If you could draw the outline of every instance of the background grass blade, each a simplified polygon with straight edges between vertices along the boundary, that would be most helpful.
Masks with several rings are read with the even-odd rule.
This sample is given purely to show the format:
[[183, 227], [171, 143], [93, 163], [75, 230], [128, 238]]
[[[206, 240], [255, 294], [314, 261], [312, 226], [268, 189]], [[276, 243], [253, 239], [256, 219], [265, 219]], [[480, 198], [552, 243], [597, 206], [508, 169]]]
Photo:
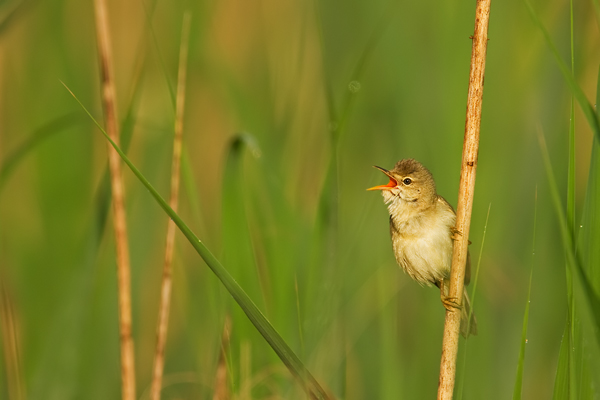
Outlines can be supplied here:
[[527, 329], [529, 321], [529, 312], [531, 293], [531, 286], [533, 275], [533, 268], [530, 275], [529, 288], [526, 305], [523, 321], [523, 328], [521, 338], [521, 346], [518, 359], [517, 370], [514, 389], [513, 396], [513, 400], [517, 400], [521, 399], [522, 392], [523, 376], [525, 354], [525, 350], [527, 342]]
[[260, 150], [253, 136], [247, 133], [234, 135], [229, 145], [222, 183], [223, 262], [229, 266], [229, 270], [241, 281], [246, 282], [250, 296], [255, 299], [260, 299], [263, 306], [267, 303], [265, 290], [269, 287], [268, 278], [260, 273], [256, 260], [256, 255], [248, 224], [247, 207], [247, 201], [244, 168], [244, 156], [246, 148], [255, 157], [260, 156]]
[[[345, 3], [315, 0], [247, 2], [111, 2], [115, 81], [121, 136], [119, 146], [167, 201], [182, 16], [187, 8], [194, 14], [190, 39], [179, 215], [219, 260], [328, 392], [344, 400], [415, 398], [434, 398], [439, 370], [439, 332], [443, 313], [435, 293], [413, 284], [396, 265], [389, 241], [388, 215], [380, 197], [363, 189], [383, 182], [371, 165], [393, 166], [400, 158], [415, 158], [432, 170], [438, 191], [455, 206], [461, 145], [454, 134], [464, 122], [464, 100], [473, 6], [464, 2], [425, 3], [384, 0]], [[17, 314], [15, 335], [22, 347], [22, 382], [8, 382], [6, 353], [0, 348], [0, 398], [11, 398], [7, 388], [22, 384], [30, 399], [118, 399], [120, 391], [113, 236], [110, 228], [110, 191], [104, 147], [107, 143], [56, 79], [62, 77], [95, 117], [101, 115], [92, 2], [9, 0], [0, 4], [0, 34], [4, 58], [0, 72], [0, 165], [11, 165], [11, 155], [47, 124], [70, 114], [77, 120], [36, 141], [4, 176], [0, 196], [0, 263], [3, 281]], [[542, 126], [573, 245], [592, 286], [597, 286], [597, 195], [597, 144], [580, 107], [524, 2], [504, 3], [490, 26], [490, 49], [486, 63], [486, 108], [478, 171], [478, 193], [473, 206], [472, 241], [482, 237], [488, 204], [498, 205], [487, 229], [475, 307], [481, 334], [468, 340], [467, 363], [459, 369], [464, 399], [512, 398], [531, 266], [533, 188], [538, 187], [535, 267], [521, 398], [551, 398], [563, 375], [566, 398], [598, 398], [600, 361], [594, 321], [576, 270], [568, 263], [542, 159], [535, 138], [536, 123]], [[162, 398], [213, 399], [218, 368], [227, 370], [218, 387], [227, 389], [229, 397], [249, 396], [257, 400], [307, 400], [305, 392], [213, 273], [190, 245], [177, 240]], [[160, 275], [164, 252], [165, 215], [132, 174], [124, 173], [131, 250], [132, 308], [139, 393], [149, 399]], [[592, 106], [598, 80], [599, 1], [574, 2], [572, 17], [564, 0], [530, 1], [567, 67]], [[229, 175], [232, 138], [235, 132], [250, 132], [263, 154], [254, 158], [246, 142], [237, 150], [239, 175]], [[227, 356], [219, 362], [226, 316], [233, 321]], [[229, 254], [237, 237], [249, 259]], [[243, 211], [243, 221], [227, 220], [227, 209]], [[239, 188], [226, 187], [227, 174]], [[342, 130], [336, 147], [331, 138]], [[330, 226], [335, 240], [327, 243]], [[335, 152], [335, 172], [329, 166]], [[320, 210], [320, 197], [329, 196]]]
[[566, 322], [564, 332], [560, 347], [557, 369], [554, 385], [553, 400], [557, 400], [570, 399], [570, 373], [571, 369], [570, 367], [572, 363], [570, 354], [571, 334], [571, 322]]
[[2, 191], [8, 178], [20, 161], [43, 141], [75, 124], [81, 120], [76, 114], [72, 113], [57, 118], [45, 124], [33, 132], [21, 145], [6, 156], [5, 157], [0, 167], [0, 192]]
[[572, 73], [562, 59], [547, 30], [544, 26], [531, 4], [528, 0], [524, 0], [530, 14], [533, 20], [543, 34], [544, 38], [552, 53], [559, 68], [573, 95], [579, 104], [585, 116], [597, 139], [600, 139], [600, 120], [594, 110], [594, 108], [590, 102], [586, 98], [584, 93], [575, 80]]
[[165, 212], [173, 221], [213, 272], [219, 279], [250, 320], [288, 368], [310, 395], [317, 399], [326, 399], [330, 398], [292, 350], [269, 322], [250, 298], [217, 259], [195, 235], [140, 172], [79, 101], [75, 95], [64, 85], [87, 113], [138, 179], [148, 190], [152, 196]]
[[582, 266], [579, 258], [575, 253], [571, 245], [573, 234], [569, 229], [567, 225], [567, 221], [562, 207], [559, 193], [550, 160], [542, 133], [540, 131], [539, 135], [540, 145], [550, 185], [552, 198], [553, 198], [556, 212], [559, 222], [559, 226], [563, 243], [568, 260], [568, 264], [574, 273], [573, 275], [577, 283], [581, 285], [583, 297], [586, 302], [588, 312], [590, 312], [594, 323], [598, 329], [598, 332], [595, 339], [600, 343], [600, 301], [591, 282]]
[[[490, 202], [488, 209], [481, 239], [481, 243], [474, 277], [472, 281], [473, 288], [470, 296], [471, 300], [471, 305], [470, 314], [468, 319], [470, 325], [472, 314], [475, 309], [477, 290], [481, 263], [486, 235], [488, 227], [489, 219], [491, 208], [491, 204]], [[457, 399], [462, 399], [464, 391], [465, 373], [467, 362], [468, 347], [469, 341], [465, 339], [462, 352], [462, 364], [458, 379], [459, 381], [457, 393]], [[466, 329], [470, 331], [470, 328]]]
[[7, 389], [8, 397], [12, 400], [23, 400], [27, 398], [23, 375], [22, 347], [18, 333], [18, 320], [14, 302], [10, 293], [8, 292], [6, 282], [7, 280], [5, 276], [1, 276], [0, 287], [0, 314], [2, 346], [3, 354], [5, 362], [5, 373], [7, 377]]
[[[600, 147], [600, 140], [596, 137], [591, 144], [591, 156], [584, 208], [583, 212], [579, 239], [577, 243], [582, 260], [589, 278], [590, 283], [594, 288], [596, 293], [600, 293], [600, 246], [597, 245], [600, 241], [600, 162], [599, 157]], [[600, 67], [598, 70], [596, 105], [600, 100]], [[596, 108], [596, 114], [600, 116], [600, 111]]]
[[520, 348], [518, 360], [516, 376], [513, 394], [513, 400], [520, 400], [522, 396], [523, 376], [526, 346], [528, 341], [527, 338], [527, 333], [529, 322], [529, 313], [531, 298], [531, 290], [533, 275], [533, 270], [535, 254], [535, 247], [536, 243], [535, 238], [537, 214], [537, 189], [536, 187], [534, 211], [534, 222], [532, 246], [531, 268], [529, 282], [527, 297], [522, 329]]

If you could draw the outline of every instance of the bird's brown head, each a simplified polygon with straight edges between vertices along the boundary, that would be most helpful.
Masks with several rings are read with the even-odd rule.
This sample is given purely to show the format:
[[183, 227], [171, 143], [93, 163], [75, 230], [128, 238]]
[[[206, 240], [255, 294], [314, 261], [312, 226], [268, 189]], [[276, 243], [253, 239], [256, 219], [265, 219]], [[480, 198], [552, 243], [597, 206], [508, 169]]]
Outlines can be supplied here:
[[385, 173], [389, 178], [389, 183], [373, 187], [366, 190], [381, 190], [385, 201], [387, 204], [400, 202], [413, 203], [419, 206], [425, 206], [434, 202], [437, 197], [435, 183], [433, 177], [429, 170], [416, 160], [412, 159], [404, 159], [399, 161], [391, 171], [377, 166], [374, 167]]

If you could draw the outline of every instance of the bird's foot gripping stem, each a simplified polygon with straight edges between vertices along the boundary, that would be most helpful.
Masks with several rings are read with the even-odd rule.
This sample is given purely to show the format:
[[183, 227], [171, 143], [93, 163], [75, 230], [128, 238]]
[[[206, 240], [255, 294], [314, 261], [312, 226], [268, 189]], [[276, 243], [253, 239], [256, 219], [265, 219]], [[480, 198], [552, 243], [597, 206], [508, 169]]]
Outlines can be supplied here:
[[446, 295], [444, 288], [446, 286], [444, 285], [445, 281], [443, 280], [439, 283], [440, 289], [440, 295], [441, 301], [446, 310], [450, 311], [461, 310], [462, 306], [459, 301], [460, 299]]
[[455, 227], [451, 227], [450, 229], [452, 236], [451, 234], [451, 239], [454, 240], [458, 240], [459, 236], [462, 236], [462, 232], [460, 231]]
[[[461, 231], [454, 227], [452, 227], [450, 228], [451, 234], [451, 239], [454, 240], [458, 240], [459, 236], [461, 236], [463, 235]], [[473, 242], [469, 241], [468, 242], [469, 245]]]
[[442, 296], [441, 300], [446, 310], [451, 311], [460, 310], [462, 309], [462, 305], [458, 303], [458, 298], [449, 297]]

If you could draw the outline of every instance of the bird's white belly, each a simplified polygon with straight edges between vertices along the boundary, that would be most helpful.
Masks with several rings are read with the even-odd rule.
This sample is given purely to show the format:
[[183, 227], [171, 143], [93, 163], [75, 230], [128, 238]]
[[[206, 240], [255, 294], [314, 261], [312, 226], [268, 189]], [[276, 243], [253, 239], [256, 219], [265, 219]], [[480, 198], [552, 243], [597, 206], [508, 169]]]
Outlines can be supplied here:
[[429, 286], [449, 277], [451, 268], [452, 248], [452, 241], [449, 230], [447, 234], [433, 234], [416, 236], [406, 236], [393, 242], [394, 252], [398, 263], [404, 270], [408, 274], [420, 284]]

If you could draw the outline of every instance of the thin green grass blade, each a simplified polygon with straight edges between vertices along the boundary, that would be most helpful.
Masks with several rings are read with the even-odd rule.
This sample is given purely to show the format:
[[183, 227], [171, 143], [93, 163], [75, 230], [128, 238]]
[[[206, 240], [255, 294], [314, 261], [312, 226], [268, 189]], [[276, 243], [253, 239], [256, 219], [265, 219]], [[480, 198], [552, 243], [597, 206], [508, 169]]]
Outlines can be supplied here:
[[265, 284], [261, 280], [261, 275], [258, 268], [248, 222], [248, 218], [246, 210], [247, 202], [244, 185], [243, 155], [246, 148], [257, 158], [260, 154], [260, 150], [253, 136], [247, 133], [242, 133], [234, 136], [230, 143], [225, 166], [222, 184], [222, 211], [223, 261], [231, 272], [241, 281], [245, 282], [246, 289], [254, 299], [261, 295], [263, 299], [262, 306], [266, 309], [267, 304], [265, 290]]
[[56, 118], [37, 129], [16, 149], [11, 153], [5, 157], [5, 159], [0, 167], [0, 193], [10, 175], [21, 160], [42, 142], [53, 135], [63, 131], [81, 120], [75, 113], [70, 113]]
[[524, 0], [531, 17], [540, 30], [542, 32], [546, 42], [550, 49], [565, 80], [570, 88], [573, 95], [579, 104], [586, 118], [596, 137], [600, 140], [600, 121], [594, 110], [594, 108], [590, 102], [586, 98], [584, 93], [575, 80], [573, 75], [561, 57], [548, 32], [542, 23], [537, 14], [528, 0]]
[[388, 2], [388, 8], [372, 33], [359, 58], [355, 66], [349, 83], [347, 87], [346, 96], [343, 105], [339, 123], [334, 131], [334, 142], [337, 146], [344, 132], [359, 91], [361, 86], [361, 81], [367, 65], [373, 55], [374, 51], [388, 27], [389, 27], [395, 14], [396, 8], [399, 3], [394, 1]]
[[[578, 242], [578, 247], [591, 282], [596, 292], [600, 292], [600, 246], [597, 245], [600, 243], [600, 140], [595, 139], [592, 144], [592, 151], [589, 169], [589, 173], [580, 234]], [[600, 102], [600, 67], [598, 73], [596, 103]], [[600, 110], [596, 110], [597, 113], [600, 117]]]
[[533, 274], [533, 265], [530, 274], [529, 285], [528, 290], [527, 301], [523, 321], [521, 343], [518, 362], [514, 389], [513, 394], [513, 400], [520, 400], [522, 395], [523, 372], [524, 368], [525, 351], [527, 342], [527, 333], [529, 313], [530, 305], [531, 293], [531, 289]]
[[336, 109], [331, 82], [327, 73], [325, 62], [325, 48], [319, 4], [315, 2], [315, 10], [324, 72], [326, 95], [330, 124], [331, 140], [331, 153], [327, 173], [319, 203], [319, 214], [322, 228], [329, 228], [337, 226], [338, 192], [338, 150], [340, 139], [345, 131], [352, 109], [361, 85], [360, 81], [377, 45], [381, 39], [386, 29], [390, 26], [395, 9], [396, 2], [390, 2], [386, 11], [370, 37], [354, 67], [349, 83], [346, 89], [346, 95], [339, 115]]
[[188, 149], [184, 140], [182, 155], [182, 179], [184, 187], [186, 191], [186, 197], [190, 203], [192, 214], [198, 225], [202, 227], [204, 223], [204, 220], [200, 211], [201, 210], [200, 201], [198, 194], [199, 192], [194, 175], [194, 171], [191, 163]]
[[322, 228], [330, 228], [337, 225], [338, 193], [338, 166], [338, 150], [340, 139], [345, 131], [354, 104], [361, 86], [360, 81], [378, 43], [391, 22], [394, 14], [396, 3], [390, 2], [388, 8], [370, 37], [354, 67], [342, 106], [341, 115], [337, 112], [333, 95], [331, 81], [328, 76], [325, 64], [325, 48], [319, 4], [315, 2], [315, 8], [319, 38], [321, 46], [328, 110], [330, 122], [331, 142], [331, 153], [325, 181], [319, 203], [319, 214]]
[[273, 349], [282, 361], [311, 397], [317, 399], [329, 399], [328, 395], [291, 349], [250, 298], [210, 251], [171, 208], [144, 176], [134, 165], [119, 147], [110, 138], [101, 126], [68, 87], [63, 83], [65, 87], [93, 121], [138, 179], [148, 190], [152, 196], [173, 221], [213, 272], [219, 279], [253, 324]]
[[[571, 96], [570, 107], [569, 142], [569, 161], [568, 172], [567, 195], [567, 216], [570, 229], [575, 233], [576, 216], [575, 203], [576, 175], [575, 177], [576, 169], [575, 136], [574, 98]], [[575, 70], [574, 61], [574, 46], [573, 23], [573, 1], [570, 0], [570, 26], [571, 68], [571, 72], [573, 75]]]
[[11, 5], [10, 2], [2, 2], [2, 12], [0, 16], [0, 35], [2, 35], [5, 31], [11, 24], [14, 21], [19, 19], [17, 18], [30, 10], [32, 5], [34, 5], [35, 1], [28, 1], [23, 0], [19, 1], [13, 1]]
[[[577, 242], [578, 254], [590, 285], [596, 293], [600, 293], [600, 236], [600, 140], [593, 138], [592, 149], [586, 193]], [[582, 311], [581, 302], [576, 298], [577, 304], [573, 319], [579, 329], [572, 335], [577, 344], [572, 377], [573, 385], [577, 384], [578, 392], [578, 398], [596, 398], [589, 393], [599, 390], [600, 384], [600, 375], [596, 372], [600, 370], [600, 344], [597, 346], [585, 338], [595, 335], [600, 338], [600, 327], [593, 325], [593, 321], [589, 321], [588, 316]], [[596, 96], [596, 102], [600, 101], [600, 70], [599, 68], [598, 85]]]
[[[598, 336], [598, 330], [584, 330], [590, 322], [593, 326], [594, 321], [588, 321], [585, 312], [580, 306], [575, 295], [575, 278], [567, 260], [566, 274], [569, 309], [560, 350], [554, 389], [553, 399], [582, 399], [593, 398], [593, 388], [599, 386], [598, 374], [591, 371], [598, 371], [598, 366], [593, 361], [598, 359], [598, 348], [585, 339], [590, 334]], [[600, 229], [596, 218], [598, 203], [600, 199], [600, 179], [598, 157], [598, 141], [594, 136], [593, 140], [588, 182], [581, 229], [575, 242], [570, 246], [578, 251], [579, 259], [595, 292], [599, 293], [598, 281], [600, 274], [597, 267], [600, 257], [597, 244], [600, 239]], [[573, 186], [569, 185], [568, 191], [575, 190]], [[596, 95], [598, 100], [599, 90]], [[595, 251], [599, 256], [594, 256]], [[568, 208], [567, 212], [573, 212]], [[598, 81], [600, 83], [600, 75]]]
[[[488, 207], [488, 211], [486, 216], [486, 220], [484, 226], [479, 254], [478, 259], [477, 266], [475, 270], [475, 275], [473, 281], [473, 288], [471, 296], [471, 308], [468, 320], [470, 325], [472, 315], [475, 308], [478, 280], [480, 270], [481, 262], [485, 240], [489, 219], [491, 208], [491, 202]], [[467, 331], [470, 331], [470, 327], [469, 325]]]
[[[339, 296], [334, 294], [334, 298], [345, 298], [345, 281], [339, 279], [341, 261], [339, 257], [340, 252], [338, 248], [340, 208], [339, 197], [339, 176], [340, 172], [338, 151], [341, 138], [346, 130], [350, 116], [360, 88], [360, 83], [367, 64], [371, 57], [386, 28], [390, 25], [392, 12], [385, 12], [362, 51], [354, 67], [349, 83], [345, 89], [345, 95], [341, 109], [341, 113], [336, 110], [331, 81], [326, 64], [326, 52], [319, 3], [314, 2], [318, 34], [320, 44], [325, 91], [329, 120], [329, 129], [331, 144], [329, 157], [324, 180], [319, 199], [317, 215], [316, 234], [314, 242], [318, 245], [315, 253], [320, 255], [319, 262], [311, 264], [311, 271], [317, 268], [324, 268], [323, 279], [325, 283], [320, 287], [332, 287], [343, 292]], [[339, 306], [328, 301], [333, 310]], [[344, 390], [345, 384], [338, 385]], [[321, 298], [322, 294], [317, 294], [316, 298]], [[390, 7], [396, 3], [390, 2]], [[341, 331], [347, 330], [342, 326]], [[346, 322], [341, 320], [341, 325]], [[341, 349], [345, 346], [340, 344]]]
[[[473, 311], [474, 313], [478, 279], [485, 240], [491, 208], [491, 204], [490, 202], [484, 226], [476, 269], [475, 270], [475, 275], [473, 281], [473, 288], [471, 296], [471, 307], [468, 319], [467, 333], [470, 331], [470, 324]], [[465, 379], [465, 373], [467, 362], [467, 350], [469, 341], [465, 339], [465, 343], [463, 347], [462, 368], [461, 367], [462, 372], [460, 376], [460, 383], [458, 386], [457, 399], [462, 399]]]
[[153, 27], [152, 19], [154, 11], [156, 4], [155, 0], [151, 2], [150, 7], [148, 7], [144, 1], [141, 2], [144, 9], [148, 30], [150, 31], [152, 42], [155, 48], [156, 54], [159, 62], [160, 68], [163, 73], [169, 94], [173, 111], [175, 111], [176, 99], [175, 89], [170, 77], [169, 77], [166, 66], [159, 46], [157, 37]]
[[526, 305], [523, 321], [521, 342], [514, 389], [513, 394], [513, 400], [520, 400], [522, 396], [522, 388], [525, 355], [527, 340], [527, 335], [529, 320], [528, 322], [531, 296], [531, 291], [535, 253], [536, 234], [537, 214], [537, 189], [536, 187], [534, 212], [533, 229], [532, 252], [532, 260]]
[[316, 26], [320, 46], [319, 47], [321, 55], [321, 68], [323, 72], [324, 80], [326, 101], [329, 121], [332, 126], [330, 126], [330, 131], [332, 136], [338, 119], [333, 92], [331, 80], [326, 63], [326, 52], [323, 29], [323, 25], [320, 7], [320, 2], [315, 0], [313, 5], [315, 14]]
[[[144, 62], [142, 67], [134, 77], [132, 96], [124, 118], [120, 128], [120, 139], [121, 147], [126, 154], [129, 149], [133, 134], [137, 112], [140, 104], [142, 83], [145, 72]], [[111, 196], [110, 173], [107, 165], [95, 195], [96, 213], [95, 225], [97, 230], [96, 237], [101, 238], [106, 226], [107, 218], [111, 203]]]
[[[573, 280], [571, 270], [568, 266], [568, 260], [565, 258], [565, 266], [569, 314], [565, 329], [569, 333], [565, 342], [568, 346], [568, 363], [569, 393], [572, 399], [577, 397], [576, 369], [574, 363], [577, 356], [574, 352], [575, 346], [575, 338], [579, 333], [579, 325], [575, 321], [576, 310], [575, 303]], [[566, 210], [568, 227], [572, 233], [572, 242], [570, 245], [575, 253], [576, 251], [576, 210], [575, 206], [576, 182], [576, 161], [574, 99], [572, 95], [570, 104], [569, 145], [569, 156], [567, 190], [567, 206]], [[570, 40], [571, 74], [575, 74], [574, 46], [573, 1], [570, 0]]]
[[600, 1], [598, 0], [593, 0], [593, 3], [596, 15], [596, 21], [598, 25], [599, 29], [600, 27]]
[[571, 245], [573, 241], [573, 232], [569, 229], [561, 199], [544, 138], [542, 133], [538, 131], [538, 137], [553, 201], [558, 220], [561, 237], [566, 254], [569, 267], [572, 271], [575, 282], [575, 287], [581, 285], [583, 297], [585, 304], [583, 308], [596, 328], [596, 340], [600, 345], [600, 300], [586, 272], [583, 268], [581, 261]]
[[558, 400], [569, 399], [570, 387], [569, 388], [570, 376], [570, 363], [571, 365], [570, 354], [571, 330], [570, 328], [571, 324], [569, 321], [565, 324], [565, 328], [560, 348], [557, 368], [557, 372], [555, 380], [553, 396], [553, 400]]

